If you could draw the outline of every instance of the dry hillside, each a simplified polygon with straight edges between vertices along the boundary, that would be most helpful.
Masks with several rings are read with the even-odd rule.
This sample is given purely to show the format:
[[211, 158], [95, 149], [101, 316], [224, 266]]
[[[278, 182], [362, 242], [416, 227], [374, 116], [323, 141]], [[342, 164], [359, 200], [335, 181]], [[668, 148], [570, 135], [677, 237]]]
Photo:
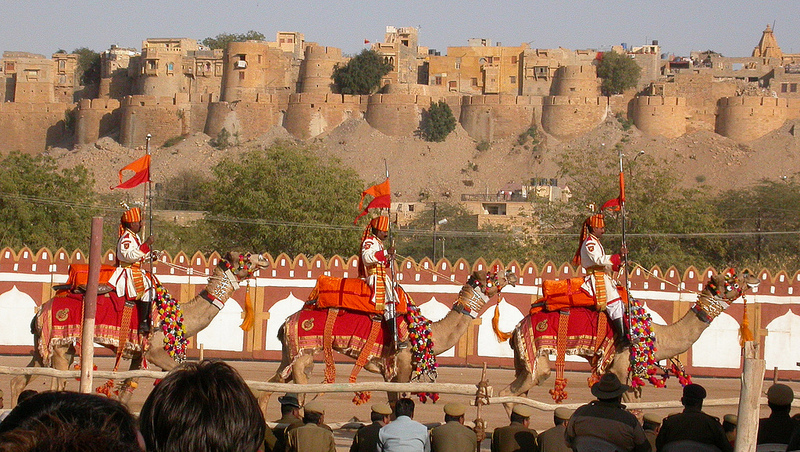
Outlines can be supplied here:
[[[777, 180], [783, 175], [789, 176], [800, 171], [800, 146], [795, 131], [798, 121], [789, 121], [783, 127], [747, 145], [743, 145], [708, 131], [697, 131], [676, 139], [643, 136], [635, 127], [625, 133], [616, 120], [610, 118], [591, 133], [567, 142], [559, 142], [551, 137], [545, 137], [546, 148], [542, 155], [537, 157], [515, 145], [516, 138], [493, 143], [489, 149], [479, 153], [476, 144], [460, 126], [442, 143], [430, 143], [414, 137], [397, 137], [387, 136], [369, 126], [364, 120], [350, 120], [331, 132], [310, 140], [321, 156], [337, 156], [343, 163], [354, 168], [366, 182], [381, 181], [384, 174], [384, 158], [388, 163], [396, 201], [417, 201], [421, 193], [427, 193], [431, 200], [458, 199], [462, 193], [494, 193], [508, 183], [518, 183], [533, 177], [558, 177], [555, 156], [567, 148], [593, 150], [605, 148], [610, 152], [626, 133], [629, 138], [623, 144], [626, 155], [634, 155], [641, 150], [654, 157], [666, 160], [683, 179], [685, 186], [694, 186], [701, 182], [716, 190], [745, 186], [763, 178]], [[64, 168], [84, 163], [95, 175], [97, 191], [108, 194], [110, 186], [118, 183], [117, 171], [143, 154], [143, 149], [126, 149], [110, 138], [103, 138], [94, 144], [70, 150], [55, 148], [48, 151]], [[205, 172], [223, 157], [239, 152], [250, 144], [222, 151], [208, 145], [209, 136], [196, 133], [174, 147], [153, 149], [153, 181], [162, 182], [183, 170]], [[275, 127], [257, 141], [266, 145], [277, 139], [293, 139], [283, 128]]]

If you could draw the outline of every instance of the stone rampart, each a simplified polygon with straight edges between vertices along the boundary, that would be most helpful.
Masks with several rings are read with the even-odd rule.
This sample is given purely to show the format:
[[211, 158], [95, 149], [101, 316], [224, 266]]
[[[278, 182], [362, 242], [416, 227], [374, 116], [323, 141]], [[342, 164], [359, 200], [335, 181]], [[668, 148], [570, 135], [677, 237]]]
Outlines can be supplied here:
[[356, 96], [336, 94], [310, 93], [290, 94], [283, 125], [296, 138], [305, 139], [312, 138], [337, 127], [349, 118], [361, 117], [364, 108], [362, 96]]
[[600, 82], [596, 74], [596, 68], [592, 65], [571, 65], [559, 67], [554, 74], [553, 82], [550, 93], [556, 96], [583, 96], [594, 97], [600, 94], [599, 86]]
[[328, 47], [316, 45], [308, 45], [305, 50], [305, 58], [302, 64], [301, 72], [302, 76], [301, 81], [301, 93], [331, 93], [333, 81], [331, 77], [334, 68], [337, 63], [343, 61], [341, 49], [333, 47]]
[[145, 145], [147, 133], [152, 135], [152, 143], [160, 144], [173, 137], [186, 134], [190, 132], [189, 128], [191, 112], [191, 106], [188, 95], [176, 95], [172, 97], [163, 97], [137, 95], [125, 97], [121, 102], [120, 135], [119, 141], [123, 146], [130, 147]]
[[517, 135], [528, 129], [541, 116], [542, 98], [537, 96], [489, 95], [482, 96], [462, 96], [461, 101], [461, 112], [459, 121], [472, 138], [478, 141], [492, 141]]
[[215, 102], [210, 104], [207, 118], [204, 128], [204, 133], [215, 138], [224, 127], [231, 134], [238, 134], [239, 140], [248, 140], [257, 138], [276, 125], [282, 125], [284, 116], [288, 105], [289, 95], [267, 94], [261, 94], [252, 102]]
[[[256, 273], [248, 285], [242, 284], [200, 337], [190, 338], [189, 357], [195, 360], [199, 353], [199, 341], [203, 343], [206, 354], [225, 359], [279, 360], [281, 347], [275, 334], [287, 316], [301, 309], [318, 276], [357, 277], [357, 257], [289, 255], [266, 256], [270, 263], [269, 267]], [[582, 276], [582, 272], [567, 264], [489, 261], [481, 258], [471, 263], [461, 259], [454, 262], [406, 259], [398, 263], [397, 278], [427, 318], [437, 322], [451, 307], [461, 286], [472, 271], [486, 270], [496, 265], [513, 271], [519, 278], [516, 287], [505, 287], [498, 299], [502, 330], [508, 330], [528, 313], [531, 303], [538, 299], [542, 281]], [[36, 309], [52, 296], [52, 286], [66, 281], [70, 263], [87, 263], [87, 257], [83, 251], [11, 249], [0, 249], [0, 317], [6, 320], [0, 342], [0, 353], [25, 355], [31, 351], [30, 319]], [[747, 296], [747, 307], [750, 324], [768, 369], [779, 368], [783, 378], [800, 378], [796, 363], [799, 359], [796, 350], [786, 350], [786, 344], [797, 343], [797, 325], [800, 321], [800, 273], [752, 271], [762, 283]], [[648, 312], [658, 323], [672, 323], [683, 316], [697, 299], [697, 293], [714, 270], [691, 267], [685, 270], [634, 267], [629, 276], [632, 295], [644, 303]], [[741, 350], [738, 344], [738, 327], [746, 306], [739, 300], [725, 310], [681, 359], [692, 375], [739, 377], [741, 373]], [[495, 299], [482, 308], [472, 326], [451, 352], [438, 356], [438, 362], [447, 365], [468, 365], [513, 366], [512, 352], [506, 343], [498, 343], [492, 332]], [[182, 253], [166, 255], [154, 265], [154, 271], [167, 290], [180, 301], [185, 301], [206, 284], [206, 279], [220, 259], [220, 254]], [[239, 328], [247, 294], [251, 300], [255, 317], [254, 328], [246, 333]], [[102, 263], [113, 265], [114, 253], [109, 249], [102, 254]], [[189, 269], [192, 276], [177, 268]], [[348, 358], [337, 357], [341, 363]]]
[[687, 119], [688, 112], [685, 98], [679, 97], [653, 96], [636, 96], [633, 103], [633, 120], [637, 128], [649, 135], [660, 135], [669, 138], [676, 138], [685, 134], [687, 130]]
[[75, 144], [84, 144], [93, 143], [113, 130], [119, 128], [120, 124], [121, 104], [119, 100], [107, 98], [100, 98], [96, 99], [84, 99], [80, 100], [76, 113], [76, 121]]
[[422, 96], [411, 94], [374, 94], [369, 97], [365, 117], [369, 124], [386, 135], [395, 136], [412, 136], [419, 128], [423, 112], [430, 108], [431, 100], [430, 96]]
[[583, 97], [549, 96], [544, 99], [542, 110], [542, 126], [546, 132], [560, 139], [569, 139], [586, 133], [592, 130], [606, 118], [608, 111], [608, 99], [604, 97]]
[[742, 96], [738, 97], [727, 97], [719, 99], [717, 106], [716, 132], [738, 142], [747, 142], [757, 139], [778, 128], [785, 122], [789, 115], [789, 109], [787, 99], [769, 97]]
[[26, 103], [6, 102], [0, 104], [0, 129], [3, 134], [3, 147], [1, 153], [5, 154], [11, 151], [18, 151], [29, 154], [36, 154], [46, 150], [47, 146], [64, 145], [69, 138], [72, 132], [66, 129], [65, 119], [68, 113], [75, 109], [75, 104], [69, 103]]

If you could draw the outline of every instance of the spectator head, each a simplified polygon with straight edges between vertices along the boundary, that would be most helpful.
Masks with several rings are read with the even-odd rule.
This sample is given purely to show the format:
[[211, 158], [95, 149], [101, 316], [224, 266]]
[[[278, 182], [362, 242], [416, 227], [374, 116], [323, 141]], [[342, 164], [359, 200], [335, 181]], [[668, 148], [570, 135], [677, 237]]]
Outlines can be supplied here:
[[707, 395], [707, 393], [703, 386], [696, 384], [688, 384], [683, 389], [683, 397], [681, 398], [681, 402], [685, 407], [689, 407], [702, 408], [703, 402]]
[[791, 406], [794, 396], [793, 391], [789, 386], [782, 384], [774, 384], [767, 390], [768, 406], [774, 411], [783, 411], [790, 412]]
[[554, 424], [557, 426], [563, 424], [570, 419], [574, 411], [570, 409], [563, 407], [557, 407], [554, 412]]
[[299, 411], [301, 407], [299, 401], [299, 399], [296, 393], [286, 393], [284, 396], [278, 397], [278, 400], [281, 405], [281, 414], [284, 415], [289, 414], [293, 414], [299, 418]]
[[194, 452], [214, 450], [219, 451], [239, 451], [254, 452], [260, 449], [264, 441], [266, 426], [263, 416], [256, 399], [237, 371], [222, 361], [205, 360], [198, 363], [186, 363], [173, 370], [154, 388], [143, 405], [140, 416], [140, 423], [147, 450], [151, 452], [174, 452], [181, 451]]
[[601, 376], [600, 380], [591, 387], [591, 393], [600, 400], [609, 401], [621, 400], [622, 395], [629, 389], [629, 385], [622, 384], [616, 375], [610, 372]]
[[382, 403], [378, 404], [371, 405], [371, 421], [376, 422], [382, 422], [386, 424], [390, 421], [390, 417], [392, 413], [391, 406], [387, 403]]
[[305, 404], [303, 408], [304, 412], [303, 419], [304, 424], [320, 424], [324, 422], [325, 407], [323, 403], [319, 401], [312, 401]]
[[39, 393], [38, 392], [38, 391], [30, 389], [26, 389], [28, 390], [23, 390], [19, 395], [17, 400], [17, 404], [19, 404]]
[[0, 408], [3, 408], [4, 406], [4, 393], [1, 389], [0, 391]]
[[735, 432], [738, 424], [738, 416], [733, 414], [726, 414], [723, 418], [722, 427], [723, 425], [723, 430], [727, 433], [731, 432]]
[[395, 418], [402, 416], [407, 416], [413, 419], [415, 405], [413, 400], [409, 398], [400, 398], [395, 404], [395, 409], [394, 407], [395, 414]]
[[512, 410], [510, 418], [511, 422], [515, 422], [523, 424], [527, 427], [529, 424], [529, 420], [533, 413], [533, 408], [526, 405], [520, 404], [515, 404]]
[[[12, 410], [0, 426], [0, 433], [4, 442], [19, 443], [14, 438], [26, 437], [30, 445], [38, 450], [70, 450], [60, 449], [38, 448], [40, 444], [58, 445], [59, 441], [64, 443], [79, 444], [84, 448], [74, 450], [110, 450], [104, 444], [126, 444], [136, 447], [140, 446], [138, 430], [134, 418], [120, 402], [96, 395], [68, 392], [44, 392], [32, 396]], [[88, 432], [105, 440], [96, 445], [98, 449], [89, 448], [94, 442], [84, 444], [75, 437], [89, 438], [83, 432]]]
[[643, 429], [646, 430], [657, 431], [660, 426], [662, 422], [662, 417], [656, 414], [652, 413], [646, 413], [643, 417]]
[[445, 414], [445, 422], [455, 421], [463, 424], [466, 410], [466, 406], [460, 403], [454, 402], [450, 402], [444, 406], [443, 410]]

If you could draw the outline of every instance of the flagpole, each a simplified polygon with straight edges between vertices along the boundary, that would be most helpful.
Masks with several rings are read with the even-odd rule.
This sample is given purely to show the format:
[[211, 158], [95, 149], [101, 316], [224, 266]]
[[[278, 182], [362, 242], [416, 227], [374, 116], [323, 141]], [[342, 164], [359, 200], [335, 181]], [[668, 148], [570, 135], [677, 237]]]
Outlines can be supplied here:
[[[388, 321], [390, 330], [395, 348], [396, 350], [398, 346], [398, 337], [397, 324], [395, 319], [396, 315], [396, 307], [397, 303], [396, 296], [397, 293], [396, 288], [395, 261], [393, 253], [389, 255], [390, 282], [391, 290], [387, 298], [389, 309], [385, 316]], [[389, 247], [393, 249], [394, 243], [394, 239], [392, 235], [391, 220], [391, 203], [387, 209], [387, 213], [389, 220], [387, 230], [389, 242]], [[386, 180], [389, 180], [388, 161], [384, 159], [385, 166]]]
[[[619, 159], [619, 174], [620, 194], [619, 200], [621, 216], [621, 231], [622, 249], [627, 251], [626, 238], [625, 196], [624, 191], [624, 176], [623, 155], [624, 157], [621, 146], [618, 151]], [[622, 260], [623, 282], [625, 291], [629, 302], [625, 304], [628, 326], [628, 331], [631, 331], [630, 306], [630, 293], [628, 281], [627, 252], [622, 254]]]
[[[148, 173], [148, 182], [146, 190], [147, 193], [146, 204], [148, 207], [149, 223], [147, 232], [149, 236], [153, 236], [153, 220], [152, 197], [152, 175]], [[152, 136], [148, 133], [146, 136], [146, 155], [150, 157], [150, 143]], [[151, 258], [149, 262], [150, 269], [150, 273], [152, 274], [153, 268], [153, 263]]]

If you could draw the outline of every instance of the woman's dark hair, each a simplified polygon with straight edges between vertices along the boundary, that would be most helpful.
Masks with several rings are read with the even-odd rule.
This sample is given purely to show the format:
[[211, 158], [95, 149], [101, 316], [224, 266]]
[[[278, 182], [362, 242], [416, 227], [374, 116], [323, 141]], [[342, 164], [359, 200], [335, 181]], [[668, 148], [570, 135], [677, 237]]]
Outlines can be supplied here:
[[176, 368], [157, 385], [145, 401], [140, 414], [140, 426], [148, 452], [190, 452], [213, 451], [221, 452], [232, 451], [255, 452], [263, 445], [266, 427], [265, 421], [256, 399], [242, 378], [232, 367], [221, 361], [204, 360], [198, 363], [187, 363]]
[[39, 441], [51, 441], [55, 436], [68, 437], [82, 431], [94, 431], [111, 440], [133, 445], [137, 444], [137, 431], [136, 420], [120, 402], [97, 395], [62, 391], [37, 393], [14, 408], [0, 425], [0, 433], [4, 440], [12, 438], [23, 431], [38, 444]]

